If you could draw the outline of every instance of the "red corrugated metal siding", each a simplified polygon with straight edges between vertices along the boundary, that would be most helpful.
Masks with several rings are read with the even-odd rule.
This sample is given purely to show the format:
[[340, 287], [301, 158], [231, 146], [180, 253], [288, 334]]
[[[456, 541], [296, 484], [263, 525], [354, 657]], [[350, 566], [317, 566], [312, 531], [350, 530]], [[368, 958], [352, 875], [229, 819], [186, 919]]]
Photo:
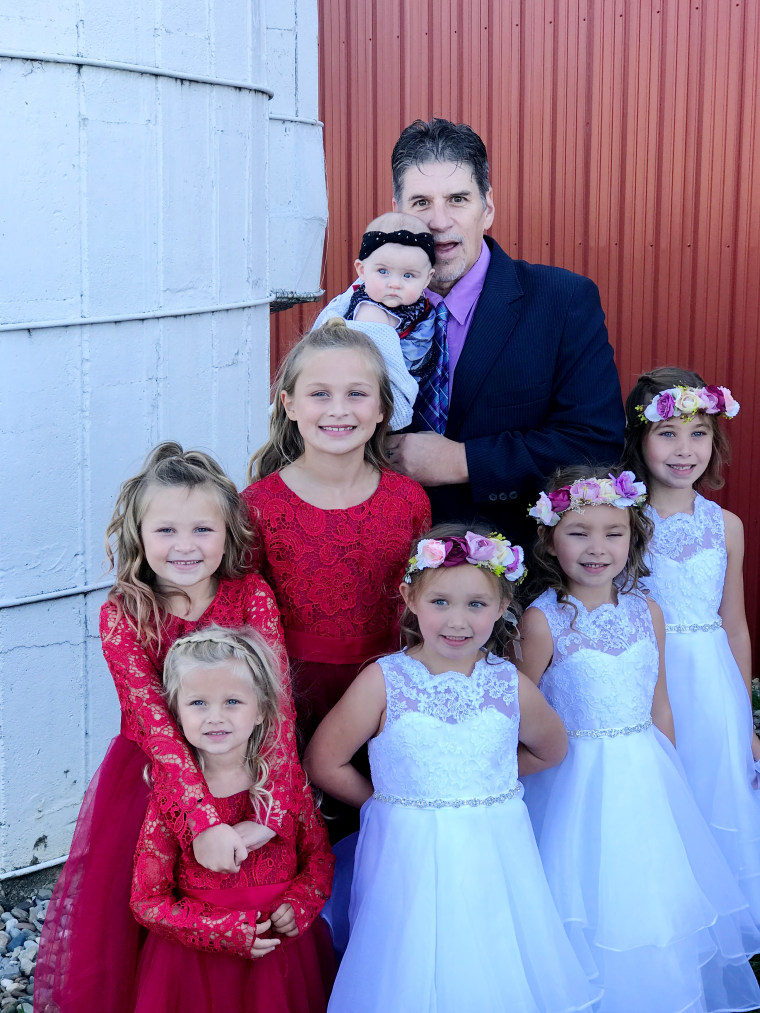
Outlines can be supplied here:
[[[330, 219], [323, 286], [331, 295], [348, 285], [361, 233], [372, 216], [391, 207], [390, 152], [401, 129], [415, 118], [436, 115], [470, 123], [486, 141], [490, 154], [497, 214], [492, 232], [513, 256], [564, 266], [595, 278], [600, 287], [623, 386], [626, 391], [642, 369], [669, 362], [697, 369], [709, 381], [729, 384], [744, 405], [738, 421], [729, 424], [734, 460], [721, 501], [744, 518], [748, 535], [746, 577], [750, 626], [758, 633], [757, 575], [760, 569], [760, 471], [754, 458], [760, 443], [758, 328], [760, 305], [760, 0], [383, 0], [320, 0], [320, 109], [324, 121]], [[277, 360], [316, 313], [311, 305], [273, 316], [273, 358]]]

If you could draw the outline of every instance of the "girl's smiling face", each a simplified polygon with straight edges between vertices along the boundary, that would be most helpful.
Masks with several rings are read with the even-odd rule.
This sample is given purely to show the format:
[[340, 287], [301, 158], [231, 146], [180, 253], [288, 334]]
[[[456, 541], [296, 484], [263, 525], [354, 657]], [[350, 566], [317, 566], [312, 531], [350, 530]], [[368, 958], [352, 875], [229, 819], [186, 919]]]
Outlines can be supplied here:
[[586, 604], [593, 599], [593, 604], [599, 604], [598, 598], [612, 600], [612, 581], [625, 567], [628, 560], [631, 538], [629, 510], [607, 505], [596, 505], [583, 508], [582, 512], [567, 510], [552, 531], [552, 541], [548, 551], [555, 556], [567, 579], [570, 593]]
[[201, 752], [216, 756], [239, 752], [242, 763], [250, 737], [255, 727], [262, 722], [263, 717], [255, 689], [243, 662], [231, 660], [215, 665], [194, 665], [183, 672], [176, 702], [177, 719], [188, 742]]
[[676, 418], [664, 420], [647, 427], [642, 439], [642, 455], [649, 472], [648, 484], [650, 493], [659, 488], [680, 490], [690, 488], [703, 475], [709, 464], [713, 448], [713, 423], [699, 412], [692, 420], [686, 421]]
[[372, 436], [377, 425], [383, 421], [378, 378], [372, 364], [362, 352], [354, 349], [327, 349], [309, 353], [295, 382], [292, 395], [282, 391], [282, 402], [289, 419], [297, 423], [306, 451], [331, 454], [343, 454], [363, 448]]
[[434, 675], [451, 670], [469, 675], [493, 631], [494, 625], [503, 612], [506, 605], [502, 598], [497, 579], [475, 565], [464, 564], [459, 566], [428, 569], [414, 586], [402, 584], [400, 590], [408, 608], [417, 617], [423, 644], [412, 651]]
[[196, 486], [151, 486], [147, 492], [148, 500], [140, 525], [140, 533], [147, 564], [155, 575], [159, 589], [168, 594], [181, 590], [188, 594], [191, 601], [202, 600], [213, 592], [214, 575], [220, 566], [225, 549], [226, 527], [218, 495], [210, 483]]

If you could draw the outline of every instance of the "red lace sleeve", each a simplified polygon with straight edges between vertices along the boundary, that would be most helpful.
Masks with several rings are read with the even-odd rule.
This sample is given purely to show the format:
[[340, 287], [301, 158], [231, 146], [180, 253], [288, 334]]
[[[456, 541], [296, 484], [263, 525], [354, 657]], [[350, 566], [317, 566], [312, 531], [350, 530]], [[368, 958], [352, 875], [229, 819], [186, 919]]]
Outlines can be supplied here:
[[209, 951], [229, 951], [250, 959], [255, 936], [256, 912], [230, 910], [189, 897], [180, 897], [176, 892], [176, 872], [181, 850], [178, 840], [166, 825], [154, 797], [151, 801], [144, 821], [136, 851], [131, 898], [131, 907], [136, 919], [150, 930], [194, 949]]
[[303, 933], [319, 914], [331, 893], [334, 859], [322, 817], [316, 810], [310, 788], [306, 785], [297, 828], [297, 843], [298, 873], [281, 899], [292, 904], [299, 933]]
[[189, 748], [168, 711], [160, 690], [161, 674], [157, 663], [138, 641], [135, 633], [125, 616], [117, 617], [117, 606], [108, 600], [101, 609], [100, 628], [103, 652], [116, 687], [124, 721], [132, 737], [153, 761], [154, 788], [160, 809], [172, 831], [184, 846], [189, 846], [197, 835], [220, 821], [213, 799]]

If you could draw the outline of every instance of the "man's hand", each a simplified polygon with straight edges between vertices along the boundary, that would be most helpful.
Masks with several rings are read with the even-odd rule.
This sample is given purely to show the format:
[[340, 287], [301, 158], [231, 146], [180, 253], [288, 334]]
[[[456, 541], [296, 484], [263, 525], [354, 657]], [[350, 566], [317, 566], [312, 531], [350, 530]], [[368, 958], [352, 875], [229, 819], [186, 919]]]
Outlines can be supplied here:
[[435, 486], [465, 483], [469, 481], [465, 445], [448, 439], [440, 434], [430, 432], [412, 433], [388, 437], [386, 448], [392, 468], [426, 486]]
[[238, 872], [241, 864], [247, 856], [248, 850], [240, 834], [232, 827], [226, 824], [219, 824], [208, 828], [196, 837], [193, 842], [193, 851], [195, 858], [198, 863], [211, 871], [228, 873], [232, 874]]

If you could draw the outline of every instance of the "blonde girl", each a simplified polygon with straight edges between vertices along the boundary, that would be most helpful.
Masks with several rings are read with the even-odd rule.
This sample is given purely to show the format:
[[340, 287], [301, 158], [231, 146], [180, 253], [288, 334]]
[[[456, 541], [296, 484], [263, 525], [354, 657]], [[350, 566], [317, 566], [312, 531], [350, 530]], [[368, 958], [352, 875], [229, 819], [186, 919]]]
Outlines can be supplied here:
[[[274, 836], [253, 846], [235, 874], [214, 872], [201, 865], [181, 843], [163, 812], [160, 793], [152, 793], [137, 847], [130, 904], [137, 919], [151, 931], [141, 955], [137, 978], [136, 1013], [303, 1013], [324, 1013], [333, 962], [328, 930], [317, 916], [330, 892], [332, 860], [325, 828], [308, 795], [289, 794], [290, 784], [280, 785], [279, 797], [297, 817], [294, 837]], [[177, 640], [169, 650], [164, 665], [164, 687], [168, 708], [197, 758], [222, 821], [244, 835], [259, 826], [271, 808], [276, 745], [282, 723], [282, 694], [279, 658], [256, 631], [239, 631], [210, 626]]]
[[[336, 319], [306, 335], [290, 352], [280, 372], [274, 393], [269, 440], [254, 456], [249, 467], [252, 484], [242, 493], [263, 546], [259, 567], [275, 593], [283, 619], [285, 641], [292, 668], [293, 689], [302, 742], [307, 743], [322, 717], [336, 704], [364, 663], [398, 646], [401, 600], [398, 591], [410, 543], [429, 523], [429, 501], [419, 484], [390, 470], [383, 447], [393, 403], [385, 365], [375, 346], [366, 336]], [[344, 808], [339, 819], [328, 822], [334, 841], [355, 829], [355, 816]], [[328, 800], [324, 812], [336, 815]]]
[[[169, 712], [161, 690], [161, 668], [172, 642], [212, 623], [256, 628], [279, 650], [282, 636], [276, 601], [262, 577], [249, 572], [252, 531], [234, 485], [210, 456], [167, 441], [153, 449], [140, 472], [122, 485], [107, 533], [107, 552], [116, 569], [116, 579], [99, 617], [103, 651], [115, 684], [122, 712], [122, 732], [114, 739], [84, 798], [69, 858], [50, 905], [42, 939], [35, 983], [38, 1010], [72, 1013], [88, 1008], [110, 1013], [131, 1013], [137, 956], [143, 934], [128, 909], [133, 852], [147, 804], [147, 789], [142, 775], [147, 759], [152, 765], [153, 778], [164, 815], [184, 848], [191, 849], [199, 863], [214, 871], [236, 871], [252, 843], [220, 819], [214, 799], [195, 760]], [[286, 709], [277, 762], [276, 786], [290, 775], [298, 778], [290, 712]], [[270, 828], [289, 832], [293, 821], [276, 796], [267, 821]]]

